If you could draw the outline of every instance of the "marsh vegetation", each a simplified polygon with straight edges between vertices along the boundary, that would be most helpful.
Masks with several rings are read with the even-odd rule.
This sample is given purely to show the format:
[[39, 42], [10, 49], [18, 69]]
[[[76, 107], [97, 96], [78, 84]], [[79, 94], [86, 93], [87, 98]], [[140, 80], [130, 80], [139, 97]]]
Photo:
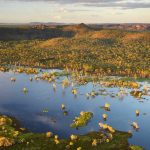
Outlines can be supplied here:
[[[39, 28], [34, 27], [6, 28], [0, 28], [0, 65], [21, 65], [34, 67], [49, 68], [64, 68], [70, 70], [79, 72], [83, 74], [93, 74], [97, 76], [114, 75], [135, 77], [146, 78], [150, 78], [150, 33], [147, 31], [128, 31], [116, 29], [98, 29], [92, 28], [84, 24], [68, 26], [62, 26]], [[68, 34], [60, 34], [63, 32]], [[29, 34], [33, 32], [35, 34]], [[48, 34], [50, 36], [45, 36]]]
[[[83, 24], [71, 26], [41, 27], [24, 27], [4, 29], [0, 28], [0, 92], [0, 113], [5, 115], [0, 115], [0, 147], [11, 149], [34, 149], [38, 148], [53, 149], [72, 149], [83, 150], [88, 149], [118, 149], [140, 150], [142, 145], [145, 149], [150, 147], [148, 138], [149, 122], [150, 124], [149, 116], [150, 112], [148, 107], [150, 104], [149, 100], [150, 94], [150, 86], [149, 82], [150, 72], [150, 33], [142, 31], [129, 31], [113, 29], [96, 29]], [[17, 121], [10, 116], [12, 116], [21, 122], [21, 126], [17, 125]]]

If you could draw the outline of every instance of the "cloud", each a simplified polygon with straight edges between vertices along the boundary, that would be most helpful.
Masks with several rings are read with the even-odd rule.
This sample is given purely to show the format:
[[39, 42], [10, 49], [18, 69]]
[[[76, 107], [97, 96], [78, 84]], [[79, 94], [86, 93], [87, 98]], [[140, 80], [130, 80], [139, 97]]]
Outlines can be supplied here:
[[58, 10], [63, 13], [67, 13], [68, 11], [68, 10], [62, 7]]
[[25, 2], [34, 1], [45, 1], [50, 2], [61, 3], [65, 4], [66, 3], [70, 4], [73, 3], [92, 3], [107, 2], [114, 2], [125, 1], [123, 0], [0, 0], [1, 1], [25, 1], [23, 2], [27, 1]]
[[113, 2], [109, 3], [104, 3], [90, 4], [92, 3], [84, 4], [84, 5], [89, 7], [93, 6], [91, 7], [110, 7], [117, 8], [126, 9], [130, 9], [145, 8], [150, 8], [150, 3], [140, 3], [142, 2], [138, 3], [134, 2], [118, 3], [116, 2]]
[[58, 15], [53, 17], [53, 18], [57, 20], [60, 20], [62, 17]]
[[13, 2], [11, 1], [33, 2], [49, 2], [57, 4], [65, 5], [66, 4], [80, 4], [81, 6], [92, 7], [108, 7], [124, 9], [129, 9], [146, 8], [150, 8], [150, 1], [148, 0], [0, 0], [1, 1], [9, 1]]

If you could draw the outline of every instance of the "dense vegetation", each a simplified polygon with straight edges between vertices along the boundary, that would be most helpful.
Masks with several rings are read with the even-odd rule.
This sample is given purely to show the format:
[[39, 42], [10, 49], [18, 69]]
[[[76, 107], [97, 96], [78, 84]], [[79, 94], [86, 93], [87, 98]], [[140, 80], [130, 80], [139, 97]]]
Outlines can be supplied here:
[[120, 132], [116, 131], [113, 136], [109, 133], [99, 132], [93, 132], [85, 135], [79, 136], [75, 135], [71, 135], [70, 138], [66, 139], [59, 139], [59, 137], [51, 132], [44, 133], [38, 134], [27, 132], [26, 129], [22, 128], [19, 127], [15, 120], [9, 117], [0, 115], [0, 148], [5, 149], [15, 150], [32, 149], [40, 149], [45, 150], [50, 149], [63, 150], [67, 149], [74, 150], [80, 150], [93, 149], [98, 150], [96, 149], [107, 150], [111, 149], [120, 150], [144, 150], [140, 147], [136, 146], [129, 146], [128, 142], [128, 138], [131, 137], [131, 133]]
[[137, 77], [146, 78], [150, 78], [150, 33], [147, 31], [144, 32], [119, 30], [120, 29], [94, 29], [83, 24], [78, 25], [68, 26], [59, 26], [43, 27], [45, 26], [10, 28], [0, 28], [0, 64], [3, 65], [13, 64], [14, 65], [22, 65], [35, 67], [50, 68], [64, 68], [80, 72], [83, 74], [94, 74], [98, 76], [105, 75], [115, 75]]

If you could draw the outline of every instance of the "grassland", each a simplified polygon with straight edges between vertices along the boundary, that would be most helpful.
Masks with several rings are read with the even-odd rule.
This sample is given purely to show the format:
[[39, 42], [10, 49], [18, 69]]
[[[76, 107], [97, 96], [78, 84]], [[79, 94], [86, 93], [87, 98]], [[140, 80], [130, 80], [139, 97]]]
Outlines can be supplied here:
[[64, 68], [69, 70], [76, 71], [83, 74], [93, 74], [97, 76], [114, 75], [131, 77], [150, 78], [150, 32], [146, 31], [130, 31], [115, 29], [98, 29], [92, 28], [84, 24], [79, 25], [57, 26], [44, 27], [46, 26], [26, 27], [0, 27], [0, 65], [19, 65], [35, 67], [48, 68]]
[[40, 149], [44, 150], [51, 149], [62, 150], [66, 149], [75, 150], [75, 149], [80, 150], [93, 149], [98, 150], [96, 149], [105, 150], [109, 149], [114, 150], [142, 150], [142, 148], [137, 146], [129, 146], [128, 142], [128, 138], [132, 136], [130, 135], [132, 134], [123, 132], [116, 131], [113, 136], [113, 139], [111, 135], [109, 137], [110, 133], [105, 132], [92, 132], [85, 135], [80, 136], [72, 135], [70, 138], [66, 139], [59, 139], [58, 135], [53, 135], [51, 132], [38, 134], [39, 133], [34, 133], [28, 132], [23, 128], [20, 127], [14, 118], [6, 117], [8, 116], [2, 116], [1, 114], [0, 119], [0, 148], [5, 149], [15, 150], [28, 149]]

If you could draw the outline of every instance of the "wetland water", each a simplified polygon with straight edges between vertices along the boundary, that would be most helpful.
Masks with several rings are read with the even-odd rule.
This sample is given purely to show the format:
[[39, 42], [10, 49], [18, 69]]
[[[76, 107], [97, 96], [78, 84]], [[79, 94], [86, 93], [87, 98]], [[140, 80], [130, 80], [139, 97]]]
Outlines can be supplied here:
[[[75, 86], [78, 92], [77, 96], [74, 96], [71, 91], [73, 86], [71, 86], [64, 88], [62, 87], [61, 82], [65, 77], [60, 77], [56, 81], [57, 88], [54, 91], [53, 87], [53, 83], [49, 83], [40, 79], [39, 81], [33, 80], [32, 83], [29, 79], [30, 77], [34, 77], [34, 75], [30, 75], [14, 73], [10, 71], [11, 72], [0, 72], [0, 113], [2, 114], [9, 115], [15, 117], [21, 122], [21, 126], [24, 127], [33, 132], [44, 132], [51, 131], [61, 137], [65, 138], [70, 136], [70, 134], [84, 134], [91, 131], [98, 131], [100, 127], [99, 127], [98, 123], [100, 122], [107, 123], [117, 130], [124, 131], [133, 131], [133, 137], [128, 141], [132, 144], [143, 146], [146, 150], [150, 149], [150, 111], [150, 96], [142, 96], [143, 99], [138, 100], [138, 99], [130, 95], [131, 89], [123, 89], [128, 93], [121, 96], [115, 96], [121, 89], [116, 87], [114, 88], [103, 87], [99, 84], [94, 86], [92, 82], [85, 85]], [[84, 127], [78, 129], [70, 128], [70, 125], [75, 117], [79, 115], [81, 111], [89, 111], [93, 113], [93, 117], [89, 123]], [[93, 91], [103, 91], [102, 94], [94, 97], [87, 98], [86, 93]], [[107, 112], [100, 107], [105, 105], [105, 103], [110, 103], [110, 107], [111, 111]], [[137, 122], [140, 128], [137, 132], [134, 130], [131, 125], [133, 121]], [[60, 108], [62, 104], [64, 104], [69, 115], [64, 115], [64, 111]], [[108, 116], [107, 121], [103, 121], [102, 114], [104, 114], [105, 112]], [[136, 117], [135, 112], [138, 108], [140, 111], [140, 115]], [[25, 87], [29, 90], [26, 94], [21, 91]], [[16, 82], [11, 82], [9, 78], [14, 77], [16, 78]], [[146, 82], [141, 82], [140, 84], [144, 85]], [[150, 83], [146, 83], [149, 87]]]

